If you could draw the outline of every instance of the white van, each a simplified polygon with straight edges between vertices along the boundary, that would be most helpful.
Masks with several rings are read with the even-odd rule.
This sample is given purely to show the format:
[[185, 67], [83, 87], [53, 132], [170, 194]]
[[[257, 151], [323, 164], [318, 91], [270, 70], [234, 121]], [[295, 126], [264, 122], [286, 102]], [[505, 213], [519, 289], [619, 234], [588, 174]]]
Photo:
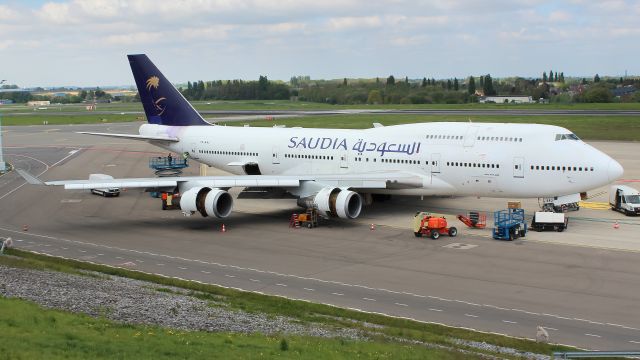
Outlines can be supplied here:
[[628, 216], [635, 215], [640, 215], [640, 192], [634, 188], [624, 185], [615, 185], [611, 187], [609, 195], [610, 200], [609, 200], [612, 210], [619, 211]]

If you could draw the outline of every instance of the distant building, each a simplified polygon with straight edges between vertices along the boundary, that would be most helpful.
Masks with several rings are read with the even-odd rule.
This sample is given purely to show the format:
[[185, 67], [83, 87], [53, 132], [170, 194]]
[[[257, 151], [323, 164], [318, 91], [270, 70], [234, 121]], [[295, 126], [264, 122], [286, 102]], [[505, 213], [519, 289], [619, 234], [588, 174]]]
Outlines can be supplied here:
[[628, 85], [626, 86], [622, 86], [612, 89], [612, 93], [614, 97], [622, 97], [634, 94], [637, 90], [633, 85]]
[[47, 101], [30, 101], [26, 104], [29, 106], [34, 106], [32, 107], [41, 106], [48, 106], [50, 105], [50, 101], [46, 100]]
[[511, 96], [484, 96], [479, 98], [478, 101], [481, 103], [517, 103], [519, 104], [524, 103], [532, 103], [534, 102], [531, 96], [522, 96], [515, 95]]
[[0, 105], [14, 104], [13, 103], [15, 102], [13, 100], [9, 99], [0, 99]]

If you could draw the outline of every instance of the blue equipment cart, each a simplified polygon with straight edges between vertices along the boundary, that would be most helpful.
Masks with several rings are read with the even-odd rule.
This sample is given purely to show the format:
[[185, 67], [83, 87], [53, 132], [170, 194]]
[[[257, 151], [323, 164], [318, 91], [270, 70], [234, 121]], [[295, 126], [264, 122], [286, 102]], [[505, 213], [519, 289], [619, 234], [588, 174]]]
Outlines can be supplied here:
[[[187, 158], [173, 157], [166, 156], [168, 157], [154, 157], [150, 158], [149, 163], [149, 167], [154, 170], [156, 175], [160, 177], [173, 176], [178, 176], [182, 173], [182, 169], [188, 167], [188, 163]], [[160, 198], [161, 194], [158, 192], [150, 192], [151, 197]]]
[[494, 221], [493, 238], [500, 240], [514, 240], [520, 237], [526, 236], [527, 226], [525, 219], [524, 209], [511, 209], [496, 211], [494, 214]]

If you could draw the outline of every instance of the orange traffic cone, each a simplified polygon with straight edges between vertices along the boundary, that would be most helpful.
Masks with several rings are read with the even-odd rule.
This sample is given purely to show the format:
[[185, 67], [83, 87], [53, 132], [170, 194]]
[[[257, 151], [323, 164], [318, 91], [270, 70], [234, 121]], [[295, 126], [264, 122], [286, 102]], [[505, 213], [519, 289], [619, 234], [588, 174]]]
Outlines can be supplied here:
[[221, 231], [221, 232], [225, 233], [223, 232], [226, 232], [226, 228], [224, 224], [222, 224]]
[[370, 229], [371, 231], [375, 230], [375, 224], [371, 223], [373, 224], [370, 224]]
[[28, 225], [24, 224], [26, 225], [23, 225], [23, 231], [26, 231], [24, 232], [28, 231], [29, 228]]
[[619, 224], [617, 220], [616, 220], [613, 226], [614, 229], [618, 229], [620, 225]]

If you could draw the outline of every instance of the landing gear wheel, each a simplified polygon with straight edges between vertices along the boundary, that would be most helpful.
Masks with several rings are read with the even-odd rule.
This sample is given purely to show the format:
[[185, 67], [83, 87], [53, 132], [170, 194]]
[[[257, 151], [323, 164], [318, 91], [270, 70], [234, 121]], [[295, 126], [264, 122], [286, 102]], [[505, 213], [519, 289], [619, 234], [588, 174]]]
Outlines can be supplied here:
[[435, 240], [437, 240], [440, 236], [440, 234], [438, 230], [432, 230], [431, 233], [431, 238]]
[[414, 232], [415, 237], [422, 237], [422, 233], [420, 232]]
[[453, 227], [451, 227], [448, 232], [448, 233], [450, 237], [454, 237], [457, 236], [457, 228]]

